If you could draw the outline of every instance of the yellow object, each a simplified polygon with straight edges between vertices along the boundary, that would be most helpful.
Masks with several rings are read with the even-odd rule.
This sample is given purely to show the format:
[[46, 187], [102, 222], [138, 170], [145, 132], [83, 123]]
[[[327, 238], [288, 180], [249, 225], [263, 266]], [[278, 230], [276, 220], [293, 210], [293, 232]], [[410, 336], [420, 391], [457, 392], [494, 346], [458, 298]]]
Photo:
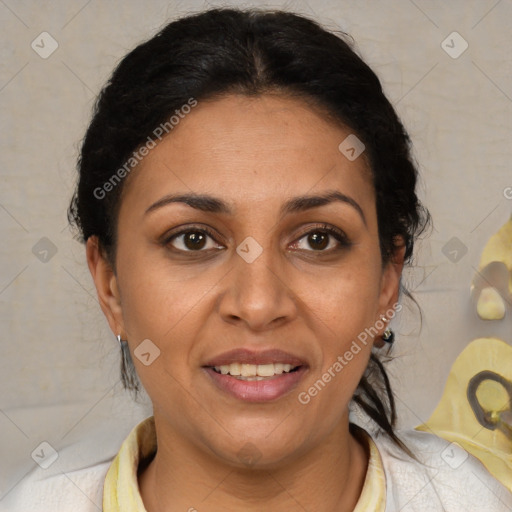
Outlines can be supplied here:
[[[430, 432], [449, 441], [457, 443], [481, 461], [492, 475], [512, 491], [512, 347], [503, 341], [495, 338], [479, 338], [470, 343], [457, 358], [452, 367], [440, 402], [427, 422], [415, 429]], [[480, 412], [484, 423], [487, 422], [487, 427], [480, 422], [473, 408]], [[468, 385], [470, 390], [469, 394], [472, 398], [473, 407], [468, 399]]]
[[487, 320], [499, 320], [504, 318], [506, 310], [505, 303], [498, 291], [493, 287], [487, 287], [482, 289], [477, 304], [477, 312], [480, 318]]

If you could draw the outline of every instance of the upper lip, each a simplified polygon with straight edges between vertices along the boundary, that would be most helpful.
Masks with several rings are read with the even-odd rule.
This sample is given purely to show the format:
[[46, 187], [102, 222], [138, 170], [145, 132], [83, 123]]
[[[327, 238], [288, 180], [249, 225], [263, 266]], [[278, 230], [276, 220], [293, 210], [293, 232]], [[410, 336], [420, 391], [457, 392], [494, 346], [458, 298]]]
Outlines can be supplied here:
[[294, 355], [278, 349], [274, 349], [259, 351], [255, 351], [241, 348], [239, 349], [234, 349], [219, 355], [208, 361], [204, 366], [211, 367], [226, 365], [233, 363], [261, 365], [265, 364], [276, 363], [289, 364], [293, 366], [301, 366], [306, 364], [305, 361]]

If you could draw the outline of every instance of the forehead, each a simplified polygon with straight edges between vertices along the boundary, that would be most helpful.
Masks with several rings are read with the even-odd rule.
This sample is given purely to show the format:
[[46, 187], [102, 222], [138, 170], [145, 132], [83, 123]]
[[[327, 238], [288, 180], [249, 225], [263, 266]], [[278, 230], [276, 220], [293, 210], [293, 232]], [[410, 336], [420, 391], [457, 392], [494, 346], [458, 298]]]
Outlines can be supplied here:
[[149, 152], [131, 174], [125, 186], [124, 199], [144, 206], [159, 199], [163, 194], [172, 192], [193, 193], [209, 193], [224, 197], [227, 203], [243, 208], [246, 203], [268, 205], [270, 201], [283, 202], [284, 197], [335, 189], [354, 197], [359, 202], [374, 201], [371, 176], [364, 151], [358, 158], [350, 159], [339, 147], [346, 148], [345, 140], [352, 141], [354, 136], [350, 129], [332, 121], [303, 100], [276, 95], [264, 95], [256, 97], [231, 95], [211, 101], [199, 101], [197, 106], [181, 118], [171, 132]]

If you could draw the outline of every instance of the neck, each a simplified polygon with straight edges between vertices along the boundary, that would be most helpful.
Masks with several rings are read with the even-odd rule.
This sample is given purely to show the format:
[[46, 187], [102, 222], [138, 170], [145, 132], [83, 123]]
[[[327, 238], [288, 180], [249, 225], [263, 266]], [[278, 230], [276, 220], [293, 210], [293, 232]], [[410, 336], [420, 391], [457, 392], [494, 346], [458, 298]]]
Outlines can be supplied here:
[[286, 463], [267, 469], [233, 467], [223, 461], [208, 455], [203, 451], [183, 440], [174, 432], [170, 432], [166, 424], [155, 419], [158, 443], [158, 450], [153, 460], [139, 473], [139, 488], [147, 512], [206, 511], [215, 512], [277, 510], [282, 509], [291, 511], [318, 510], [329, 512], [352, 512], [360, 496], [367, 470], [368, 455], [364, 439], [354, 437], [348, 429], [348, 416], [320, 445]]

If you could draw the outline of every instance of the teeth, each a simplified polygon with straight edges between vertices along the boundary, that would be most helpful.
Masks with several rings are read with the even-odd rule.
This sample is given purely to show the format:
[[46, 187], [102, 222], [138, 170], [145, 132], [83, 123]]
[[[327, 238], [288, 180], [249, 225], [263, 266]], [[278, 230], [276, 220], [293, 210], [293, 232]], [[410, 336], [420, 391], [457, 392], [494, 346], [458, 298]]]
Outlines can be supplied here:
[[241, 367], [241, 375], [244, 377], [249, 377], [256, 376], [257, 374], [257, 368], [255, 365], [247, 364], [242, 364]]
[[251, 364], [231, 363], [232, 364], [218, 366], [214, 367], [217, 372], [226, 375], [238, 376], [242, 380], [261, 380], [265, 377], [271, 377], [284, 373], [282, 372], [288, 373], [295, 367], [289, 364], [277, 363], [273, 363], [258, 365]]
[[259, 376], [266, 377], [273, 376], [274, 374], [274, 364], [270, 363], [272, 364], [258, 365], [257, 368], [257, 375]]
[[238, 363], [232, 363], [231, 365], [227, 365], [228, 367], [228, 373], [235, 376], [241, 375], [241, 365]]

